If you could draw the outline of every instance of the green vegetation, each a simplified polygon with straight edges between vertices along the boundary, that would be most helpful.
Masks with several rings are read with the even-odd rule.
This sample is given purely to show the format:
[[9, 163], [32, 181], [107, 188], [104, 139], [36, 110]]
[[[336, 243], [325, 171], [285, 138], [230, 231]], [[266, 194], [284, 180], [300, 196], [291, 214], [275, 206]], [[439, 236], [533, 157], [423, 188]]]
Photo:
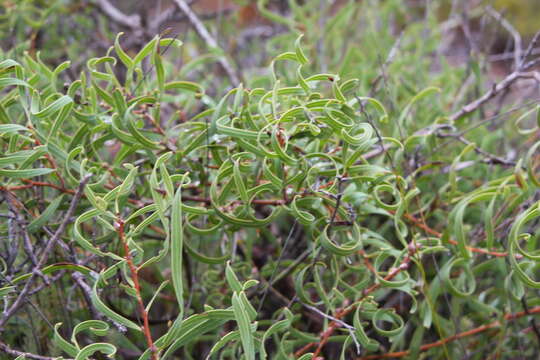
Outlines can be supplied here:
[[[317, 0], [289, 1], [284, 14], [272, 1], [258, 1], [258, 14], [275, 32], [262, 42], [234, 29], [234, 21], [210, 20], [204, 25], [220, 27], [220, 39], [241, 38], [245, 43], [222, 42], [224, 48], [207, 49], [208, 41], [195, 32], [152, 36], [139, 46], [130, 30], [122, 35], [112, 19], [75, 2], [7, 1], [0, 28], [4, 46], [0, 66], [0, 358], [149, 359], [377, 359], [385, 357], [416, 359], [537, 358], [540, 336], [534, 315], [539, 314], [540, 120], [535, 53], [524, 45], [508, 72], [494, 85], [490, 57], [467, 44], [462, 65], [450, 65], [441, 54], [456, 21], [441, 23], [439, 7], [415, 7], [400, 0], [348, 2], [334, 9]], [[100, 53], [88, 29], [95, 29], [111, 47]], [[78, 24], [67, 37], [63, 24]], [[534, 82], [531, 96], [523, 87]], [[483, 18], [481, 6], [471, 12]]]

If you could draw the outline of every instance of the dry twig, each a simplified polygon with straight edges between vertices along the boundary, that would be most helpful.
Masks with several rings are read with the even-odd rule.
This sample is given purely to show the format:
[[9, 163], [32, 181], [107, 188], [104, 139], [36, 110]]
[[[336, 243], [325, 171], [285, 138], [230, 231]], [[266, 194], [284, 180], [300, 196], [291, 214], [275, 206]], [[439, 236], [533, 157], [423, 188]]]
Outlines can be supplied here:
[[72, 221], [72, 217], [81, 198], [85, 187], [91, 177], [91, 173], [82, 179], [67, 211], [62, 222], [43, 250], [40, 258], [33, 271], [31, 276], [26, 283], [24, 287], [13, 304], [1, 315], [4, 315], [0, 319], [0, 333], [3, 327], [10, 318], [19, 308], [22, 305], [31, 289], [32, 284], [40, 272], [39, 270], [45, 265], [51, 252], [58, 241], [59, 241], [67, 226]]
[[[220, 48], [217, 42], [208, 31], [205, 26], [199, 18], [193, 11], [187, 3], [183, 0], [174, 0], [179, 9], [185, 14], [191, 24], [194, 28], [198, 34], [207, 44], [211, 48]], [[229, 62], [225, 56], [220, 56], [218, 60], [219, 63], [224, 70], [232, 85], [236, 86], [240, 84], [240, 79], [232, 65]]]
[[109, 17], [116, 22], [120, 24], [133, 30], [141, 30], [141, 19], [139, 15], [135, 14], [131, 15], [127, 15], [123, 13], [118, 9], [111, 4], [108, 0], [98, 0], [97, 3], [100, 9]]

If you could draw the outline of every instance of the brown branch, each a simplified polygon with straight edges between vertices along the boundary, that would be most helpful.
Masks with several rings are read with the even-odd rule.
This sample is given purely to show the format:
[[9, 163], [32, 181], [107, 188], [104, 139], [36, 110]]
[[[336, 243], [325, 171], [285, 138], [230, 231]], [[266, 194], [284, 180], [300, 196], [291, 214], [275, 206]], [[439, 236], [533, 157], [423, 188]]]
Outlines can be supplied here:
[[23, 289], [19, 294], [17, 298], [10, 308], [4, 312], [2, 317], [0, 320], [0, 333], [3, 329], [3, 327], [9, 319], [16, 312], [26, 299], [27, 295], [30, 291], [32, 284], [40, 272], [40, 270], [45, 264], [51, 252], [65, 230], [68, 224], [72, 222], [72, 217], [79, 202], [83, 194], [84, 188], [91, 177], [91, 173], [82, 179], [72, 200], [69, 208], [64, 217], [62, 222], [43, 250], [40, 258], [33, 271], [31, 276], [26, 283]]
[[[299, 349], [294, 355], [297, 357], [301, 356], [311, 348], [317, 346], [312, 358], [316, 359], [322, 351], [323, 348], [326, 344], [334, 331], [342, 325], [336, 321], [332, 321], [327, 328], [320, 336], [320, 340], [317, 342], [312, 342]], [[401, 271], [408, 269], [413, 255], [420, 249], [413, 244], [409, 244], [408, 253], [399, 266], [390, 270], [390, 271], [384, 278], [384, 280], [389, 281], [396, 277]], [[363, 291], [363, 296], [356, 302], [338, 311], [334, 316], [337, 319], [341, 319], [357, 308], [358, 303], [380, 287], [380, 283], [376, 283]]]
[[143, 319], [143, 331], [149, 348], [151, 352], [151, 356], [152, 360], [156, 360], [158, 359], [156, 347], [154, 345], [151, 334], [149, 322], [148, 313], [145, 308], [142, 298], [138, 274], [138, 270], [133, 261], [125, 235], [124, 226], [124, 222], [122, 219], [118, 218], [115, 224], [118, 232], [119, 237], [124, 249], [125, 255], [124, 255], [130, 269], [131, 274], [131, 278], [133, 282], [140, 314]]
[[[415, 226], [423, 230], [427, 234], [440, 238], [441, 238], [443, 234], [433, 229], [413, 216], [409, 214], [404, 214], [405, 219], [407, 220]], [[499, 257], [504, 257], [508, 256], [508, 252], [502, 252], [492, 251], [484, 249], [468, 246], [466, 246], [467, 250], [477, 253]], [[458, 245], [457, 241], [452, 239], [448, 239], [448, 242], [453, 245]], [[516, 254], [516, 259], [521, 259], [523, 256], [520, 254]], [[392, 211], [389, 212], [393, 213]]]
[[[494, 321], [494, 322], [463, 332], [454, 335], [440, 340], [436, 342], [420, 346], [420, 351], [425, 351], [435, 347], [438, 347], [462, 338], [478, 334], [493, 328], [501, 326], [501, 321]], [[398, 358], [407, 356], [412, 351], [408, 350], [377, 355], [371, 355], [358, 358], [357, 360], [371, 360], [389, 358]], [[527, 315], [538, 314], [540, 313], [540, 306], [536, 306], [528, 311], [529, 312], [524, 311], [512, 314], [508, 314], [504, 315], [504, 320], [514, 320], [523, 317]]]
[[[531, 318], [530, 322], [531, 326], [531, 329], [535, 335], [540, 345], [540, 330], [534, 318]], [[526, 314], [529, 315], [531, 314], [525, 297], [524, 295], [521, 299], [521, 301], [522, 305]]]
[[50, 187], [65, 193], [74, 194], [76, 192], [70, 189], [66, 189], [65, 187], [61, 186], [51, 183], [35, 181], [28, 179], [23, 179], [21, 180], [29, 185], [26, 185], [10, 187], [9, 190], [18, 190], [23, 189], [34, 186]]

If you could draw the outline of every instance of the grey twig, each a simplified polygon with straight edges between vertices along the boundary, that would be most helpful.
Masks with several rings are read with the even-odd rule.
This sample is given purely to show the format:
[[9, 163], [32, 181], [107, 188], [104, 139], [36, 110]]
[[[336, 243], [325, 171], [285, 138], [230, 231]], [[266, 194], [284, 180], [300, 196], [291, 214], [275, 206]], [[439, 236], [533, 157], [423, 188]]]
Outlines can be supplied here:
[[77, 272], [72, 273], [72, 277], [75, 282], [80, 289], [82, 293], [89, 310], [93, 318], [95, 319], [104, 320], [103, 316], [99, 313], [92, 302], [91, 298], [92, 290], [90, 286], [86, 283], [83, 274]]
[[[9, 346], [2, 342], [0, 342], [0, 351], [2, 351], [7, 354], [14, 356], [24, 356], [24, 357], [29, 359], [46, 360], [53, 360], [58, 358], [56, 357], [52, 357], [42, 356], [26, 352], [15, 350], [9, 347]], [[64, 360], [71, 360], [73, 359], [64, 358]]]
[[[508, 160], [492, 154], [486, 151], [474, 144], [473, 149], [477, 154], [484, 156], [484, 160], [486, 163], [502, 165], [508, 167], [512, 167], [516, 165], [515, 161]], [[438, 137], [455, 137], [459, 141], [464, 144], [468, 146], [472, 143], [459, 133], [455, 134], [444, 134], [437, 132]]]
[[369, 94], [370, 97], [374, 95], [378, 90], [378, 86], [381, 80], [384, 80], [385, 76], [385, 71], [388, 67], [394, 60], [400, 48], [404, 33], [403, 30], [399, 35], [394, 43], [391, 48], [384, 62], [380, 67], [380, 71], [378, 75], [371, 83]]
[[[515, 58], [514, 57], [514, 53], [512, 52], [502, 52], [504, 53], [500, 53], [488, 56], [487, 58], [489, 62], [493, 62], [504, 61]], [[535, 47], [537, 48], [532, 48], [530, 53], [529, 56], [534, 55], [539, 55], [540, 53], [540, 48]], [[524, 53], [523, 58], [525, 58], [526, 57]]]
[[342, 327], [346, 329], [349, 333], [356, 347], [356, 351], [359, 355], [361, 351], [361, 347], [356, 337], [355, 332], [356, 329], [352, 326], [348, 324], [337, 318], [327, 314], [315, 307], [304, 303], [302, 303], [303, 306], [315, 312], [321, 316], [326, 318], [338, 324]]
[[535, 49], [537, 44], [540, 39], [540, 31], [538, 31], [534, 36], [530, 43], [529, 44], [523, 55], [521, 65], [522, 69], [526, 70], [529, 69], [537, 64], [540, 60], [538, 58], [525, 63], [526, 60], [529, 56], [538, 54], [538, 50], [533, 54], [534, 51], [539, 49]]
[[493, 98], [499, 94], [503, 91], [509, 88], [513, 83], [519, 79], [534, 79], [538, 82], [540, 82], [540, 73], [535, 71], [527, 72], [515, 71], [508, 75], [508, 76], [498, 83], [493, 85], [492, 88], [479, 98], [464, 106], [459, 110], [448, 117], [452, 123], [453, 122], [472, 112], [476, 110], [485, 103]]
[[540, 62], [540, 59], [535, 59], [525, 63], [526, 59], [532, 54], [540, 37], [540, 31], [535, 35], [525, 51], [523, 51], [521, 35], [499, 12], [490, 7], [486, 8], [487, 13], [497, 20], [512, 36], [514, 40], [514, 50], [513, 54], [514, 62], [514, 71], [501, 81], [493, 85], [489, 91], [477, 99], [464, 106], [459, 110], [450, 115], [449, 120], [453, 122], [478, 109], [484, 104], [498, 95], [506, 93], [510, 88], [513, 83], [520, 79], [533, 79], [540, 83], [540, 73], [533, 71], [527, 71], [533, 66]]
[[282, 250], [280, 253], [276, 264], [269, 279], [267, 288], [265, 289], [260, 301], [257, 312], [260, 312], [263, 306], [268, 293], [269, 289], [274, 283], [274, 279], [283, 257], [287, 249], [289, 242], [292, 237], [297, 225], [298, 220], [297, 222], [296, 218], [284, 243]]
[[514, 57], [515, 69], [518, 71], [522, 63], [521, 57], [522, 51], [522, 40], [520, 35], [518, 31], [513, 27], [511, 23], [506, 20], [501, 14], [491, 7], [489, 5], [486, 9], [487, 13], [493, 17], [497, 21], [510, 33], [513, 38], [514, 42]]
[[141, 19], [139, 15], [135, 14], [131, 15], [127, 15], [123, 13], [115, 7], [107, 0], [97, 0], [97, 4], [102, 11], [113, 20], [118, 23], [126, 27], [130, 28], [134, 30], [141, 30]]
[[79, 202], [83, 194], [84, 188], [90, 179], [92, 174], [88, 174], [82, 179], [72, 200], [69, 208], [62, 222], [54, 234], [45, 247], [37, 264], [36, 265], [32, 274], [26, 283], [23, 289], [9, 309], [5, 312], [0, 320], [0, 332], [9, 319], [19, 308], [22, 305], [31, 289], [32, 284], [38, 275], [39, 273], [39, 269], [43, 267], [47, 261], [50, 254], [56, 244], [64, 232], [68, 224], [72, 222], [72, 217]]
[[[199, 18], [193, 11], [187, 3], [183, 0], [174, 0], [179, 9], [185, 14], [191, 24], [194, 28], [197, 33], [206, 43], [209, 47], [214, 48], [220, 48], [217, 42], [208, 31], [205, 26]], [[240, 79], [233, 67], [229, 62], [225, 56], [220, 56], [218, 60], [219, 63], [224, 70], [227, 76], [231, 82], [234, 87], [240, 84]]]

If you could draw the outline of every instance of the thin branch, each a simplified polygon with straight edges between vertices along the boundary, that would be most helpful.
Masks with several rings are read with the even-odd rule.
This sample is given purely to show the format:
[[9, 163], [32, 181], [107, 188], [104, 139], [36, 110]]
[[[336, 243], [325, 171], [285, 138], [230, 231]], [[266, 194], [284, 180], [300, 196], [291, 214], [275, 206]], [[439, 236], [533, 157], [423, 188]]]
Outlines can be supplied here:
[[529, 57], [532, 54], [535, 49], [537, 44], [540, 39], [540, 31], [538, 31], [534, 36], [528, 46], [523, 55], [522, 61], [524, 62], [528, 56]]
[[[415, 226], [423, 230], [427, 234], [440, 238], [444, 235], [443, 234], [433, 229], [413, 216], [409, 214], [403, 214], [404, 218]], [[466, 246], [467, 250], [473, 252], [482, 254], [489, 255], [496, 257], [508, 257], [508, 252], [502, 252], [492, 251], [484, 249], [474, 247]], [[457, 241], [452, 239], [448, 239], [448, 242], [453, 245], [458, 245]], [[516, 259], [522, 259], [523, 255], [519, 254], [515, 254]], [[395, 213], [394, 211], [390, 210], [391, 213]]]
[[508, 160], [492, 154], [486, 151], [469, 141], [464, 136], [459, 133], [443, 133], [439, 131], [436, 131], [437, 136], [442, 138], [447, 137], [454, 137], [459, 141], [467, 146], [473, 144], [473, 149], [476, 153], [485, 157], [484, 162], [492, 164], [496, 164], [511, 167], [516, 166], [516, 161]]
[[494, 84], [490, 90], [486, 92], [483, 96], [464, 106], [461, 109], [449, 116], [450, 121], [453, 122], [475, 111], [488, 101], [492, 99], [499, 94], [510, 87], [514, 82], [520, 79], [534, 79], [538, 82], [540, 82], [540, 73], [535, 71], [531, 72], [523, 72], [517, 71], [512, 73], [505, 78], [501, 82]]
[[513, 38], [514, 42], [514, 63], [516, 71], [520, 69], [522, 62], [522, 56], [521, 58], [522, 50], [522, 40], [520, 35], [518, 31], [513, 27], [511, 23], [506, 20], [502, 15], [490, 6], [486, 7], [487, 13], [491, 16], [497, 21], [510, 33]]
[[[211, 48], [220, 48], [217, 42], [208, 31], [205, 26], [199, 18], [193, 11], [187, 3], [183, 0], [174, 0], [179, 9], [184, 13], [193, 27], [198, 34], [207, 44]], [[225, 56], [220, 56], [218, 60], [219, 63], [222, 67], [234, 87], [240, 84], [240, 79], [233, 67], [229, 62]]]
[[[509, 60], [514, 58], [514, 53], [512, 52], [503, 52], [501, 53], [490, 55], [486, 59], [490, 62], [496, 62]], [[540, 48], [532, 48], [531, 51], [530, 55], [540, 55]], [[525, 55], [522, 56], [525, 58]]]
[[512, 36], [514, 40], [514, 71], [501, 81], [493, 85], [492, 88], [479, 98], [464, 106], [458, 111], [449, 116], [449, 120], [453, 122], [478, 109], [485, 103], [502, 93], [506, 93], [514, 82], [520, 79], [534, 79], [540, 83], [540, 74], [534, 71], [528, 73], [527, 70], [540, 62], [540, 59], [535, 59], [525, 63], [526, 58], [531, 55], [540, 37], [540, 31], [535, 35], [526, 50], [523, 52], [521, 36], [517, 30], [499, 13], [491, 7], [487, 7], [487, 13], [496, 19]]
[[30, 291], [32, 284], [38, 275], [40, 270], [46, 263], [51, 252], [65, 230], [68, 224], [72, 222], [72, 217], [81, 198], [85, 187], [91, 177], [91, 173], [82, 179], [72, 200], [69, 208], [62, 222], [54, 234], [45, 247], [39, 260], [33, 271], [31, 276], [26, 283], [23, 289], [19, 294], [17, 298], [10, 308], [4, 312], [2, 317], [0, 320], [0, 333], [3, 329], [3, 327], [9, 319], [16, 312], [26, 299], [27, 295]]
[[540, 63], [540, 58], [537, 58], [532, 60], [528, 62], [525, 62], [527, 58], [528, 57], [532, 54], [535, 49], [536, 45], [540, 39], [540, 31], [538, 31], [533, 38], [530, 43], [523, 56], [522, 61], [520, 65], [521, 66], [521, 70], [527, 70], [532, 68]]
[[91, 299], [92, 289], [85, 281], [84, 277], [81, 273], [77, 272], [73, 272], [71, 276], [81, 291], [82, 294], [87, 306], [90, 313], [94, 319], [104, 320], [104, 317], [98, 312], [93, 303]]
[[317, 308], [304, 303], [302, 303], [303, 306], [315, 312], [321, 316], [326, 318], [338, 324], [342, 327], [346, 329], [349, 333], [355, 344], [357, 352], [357, 354], [360, 354], [361, 348], [357, 338], [355, 334], [356, 329], [352, 326], [346, 323], [341, 320], [334, 317], [323, 312]]
[[[433, 343], [422, 345], [419, 350], [423, 352], [432, 348], [441, 346], [459, 339], [481, 333], [493, 328], [498, 327], [502, 325], [500, 321], [496, 321], [464, 332], [462, 332]], [[407, 356], [412, 351], [408, 350], [389, 353], [378, 355], [371, 355], [358, 358], [357, 360], [370, 360], [390, 358], [398, 358]], [[528, 311], [529, 312], [524, 311], [516, 313], [504, 315], [504, 320], [511, 321], [528, 315], [539, 314], [540, 312], [540, 306], [536, 306]]]
[[148, 314], [144, 305], [141, 293], [141, 289], [138, 276], [138, 270], [133, 261], [127, 241], [125, 237], [124, 227], [125, 223], [122, 219], [118, 218], [115, 224], [118, 232], [118, 235], [123, 246], [125, 254], [124, 255], [130, 269], [132, 279], [141, 317], [143, 318], [143, 331], [149, 348], [151, 352], [151, 356], [152, 360], [158, 360], [157, 349], [154, 345], [150, 329]]
[[[42, 356], [26, 352], [16, 350], [9, 347], [9, 346], [2, 342], [0, 342], [0, 351], [2, 351], [7, 354], [18, 357], [22, 355], [26, 358], [40, 360], [54, 360], [59, 358], [57, 357], [52, 357]], [[67, 360], [72, 360], [74, 359], [64, 358], [62, 359]]]
[[[540, 346], [540, 330], [536, 321], [533, 317], [530, 321], [532, 331], [533, 331]], [[521, 297], [521, 302], [525, 312], [528, 315], [532, 314], [531, 313], [526, 300], [525, 296]]]
[[284, 245], [280, 253], [276, 263], [269, 280], [268, 281], [268, 285], [263, 294], [260, 301], [257, 312], [260, 313], [261, 311], [270, 288], [274, 283], [274, 279], [283, 257], [288, 247], [289, 243], [292, 238], [298, 222], [296, 218], [284, 243]]
[[[319, 342], [311, 342], [296, 352], [295, 356], [299, 357], [306, 352], [312, 347], [317, 346], [312, 358], [317, 358], [328, 341], [333, 332], [341, 325], [337, 322], [333, 320], [329, 325], [325, 331], [321, 333]], [[384, 278], [384, 280], [389, 281], [396, 277], [400, 272], [408, 269], [413, 256], [421, 247], [410, 244], [408, 248], [408, 253], [398, 267], [392, 268]], [[356, 309], [359, 303], [369, 295], [380, 287], [382, 283], [376, 283], [364, 290], [361, 298], [354, 303], [338, 311], [334, 316], [336, 319], [341, 319]]]
[[97, 4], [104, 13], [113, 20], [118, 23], [133, 30], [141, 30], [141, 19], [138, 14], [128, 15], [123, 13], [115, 7], [107, 0], [98, 0]]

